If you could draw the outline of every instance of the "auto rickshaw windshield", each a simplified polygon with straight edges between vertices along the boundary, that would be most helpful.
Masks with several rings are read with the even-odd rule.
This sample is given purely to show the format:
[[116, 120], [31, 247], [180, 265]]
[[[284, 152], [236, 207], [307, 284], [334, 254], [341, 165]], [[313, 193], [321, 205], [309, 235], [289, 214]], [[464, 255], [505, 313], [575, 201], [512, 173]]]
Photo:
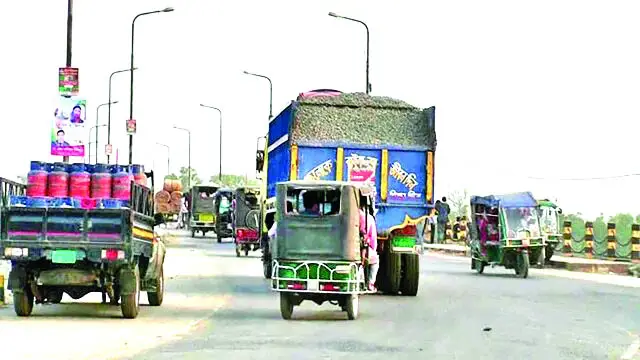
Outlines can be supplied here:
[[528, 230], [531, 237], [536, 237], [540, 236], [540, 227], [537, 214], [535, 208], [529, 208], [525, 207], [523, 208], [506, 208], [505, 211], [507, 230], [509, 238], [518, 238], [526, 235], [521, 234], [524, 230]]
[[341, 194], [339, 189], [314, 189], [292, 188], [287, 190], [287, 199], [293, 204], [293, 211], [286, 215], [319, 216], [324, 216], [337, 215], [340, 211], [340, 200]]
[[551, 234], [555, 234], [559, 233], [558, 218], [558, 214], [557, 209], [551, 208], [541, 208], [539, 213], [540, 217], [540, 221], [542, 229], [545, 233]]

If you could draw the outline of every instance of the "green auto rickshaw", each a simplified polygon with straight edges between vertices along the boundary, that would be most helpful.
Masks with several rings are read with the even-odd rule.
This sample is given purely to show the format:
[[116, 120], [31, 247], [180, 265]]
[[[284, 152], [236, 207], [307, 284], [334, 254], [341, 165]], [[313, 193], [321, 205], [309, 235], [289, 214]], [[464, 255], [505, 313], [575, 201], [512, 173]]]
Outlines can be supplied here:
[[545, 262], [549, 262], [555, 251], [561, 251], [563, 244], [563, 237], [561, 231], [561, 223], [560, 218], [563, 210], [553, 202], [547, 199], [537, 200], [538, 205], [537, 210], [542, 232], [545, 242]]
[[366, 186], [347, 182], [327, 181], [290, 181], [276, 184], [276, 235], [272, 242], [272, 289], [280, 293], [280, 309], [282, 317], [287, 320], [291, 318], [294, 307], [306, 300], [312, 301], [319, 305], [327, 301], [339, 306], [347, 313], [348, 319], [352, 320], [358, 318], [359, 308], [359, 296], [368, 292], [365, 283], [367, 270], [363, 261], [368, 255], [364, 246], [364, 239], [360, 232], [360, 223], [359, 209], [362, 208], [373, 215], [372, 190]]
[[204, 238], [207, 232], [214, 231], [216, 230], [215, 224], [214, 205], [214, 195], [218, 190], [220, 186], [208, 185], [197, 185], [192, 187], [191, 192], [189, 229], [193, 238], [199, 230]]
[[514, 269], [517, 276], [521, 278], [527, 278], [531, 259], [539, 259], [541, 255], [544, 244], [537, 211], [537, 202], [529, 192], [523, 192], [501, 195], [479, 196], [471, 196], [471, 223], [469, 227], [471, 231], [471, 268], [482, 274], [486, 265], [497, 266], [503, 266], [508, 269]]

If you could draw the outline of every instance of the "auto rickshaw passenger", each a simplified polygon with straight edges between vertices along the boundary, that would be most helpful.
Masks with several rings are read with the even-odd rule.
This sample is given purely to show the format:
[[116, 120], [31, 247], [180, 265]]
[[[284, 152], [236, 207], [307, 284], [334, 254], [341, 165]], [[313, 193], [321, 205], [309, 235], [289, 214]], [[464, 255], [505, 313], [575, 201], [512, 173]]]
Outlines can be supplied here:
[[306, 191], [303, 196], [303, 205], [305, 209], [301, 214], [306, 215], [320, 215], [318, 199], [316, 193], [311, 191]]
[[482, 254], [486, 256], [486, 243], [488, 239], [488, 220], [486, 214], [480, 214], [480, 216], [478, 220], [478, 227], [479, 231], [480, 239], [481, 250]]
[[[360, 232], [364, 234], [365, 242], [368, 247], [368, 253], [369, 255], [366, 261], [369, 267], [367, 283], [370, 291], [378, 291], [375, 287], [375, 283], [379, 266], [379, 258], [377, 252], [377, 231], [374, 216], [368, 213], [365, 213], [365, 209], [360, 209]], [[365, 215], [366, 217], [366, 223], [365, 220]]]

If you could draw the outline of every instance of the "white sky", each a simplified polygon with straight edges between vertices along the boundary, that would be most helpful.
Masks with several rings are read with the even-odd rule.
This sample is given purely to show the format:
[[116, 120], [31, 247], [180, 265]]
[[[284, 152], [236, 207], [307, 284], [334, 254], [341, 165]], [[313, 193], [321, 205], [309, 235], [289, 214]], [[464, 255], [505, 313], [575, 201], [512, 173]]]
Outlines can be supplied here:
[[[554, 181], [526, 180], [531, 176], [556, 178], [616, 175], [640, 171], [636, 163], [640, 90], [640, 24], [637, 20], [640, 6], [637, 1], [544, 0], [532, 2], [507, 0], [377, 1], [327, 1], [103, 0], [76, 0], [74, 12], [73, 66], [80, 68], [80, 91], [88, 102], [88, 124], [95, 125], [95, 106], [106, 102], [109, 73], [129, 67], [131, 21], [137, 13], [172, 6], [176, 12], [141, 17], [136, 24], [136, 63], [134, 116], [139, 122], [133, 161], [155, 167], [164, 176], [167, 150], [154, 144], [160, 142], [171, 145], [173, 171], [187, 164], [187, 134], [172, 129], [173, 124], [193, 129], [192, 165], [207, 179], [218, 172], [218, 113], [197, 106], [202, 102], [224, 110], [223, 172], [254, 175], [255, 138], [267, 131], [268, 81], [241, 74], [245, 70], [270, 76], [274, 83], [274, 111], [275, 115], [301, 92], [325, 87], [351, 92], [364, 90], [365, 34], [362, 25], [326, 16], [329, 11], [367, 21], [371, 32], [371, 80], [374, 95], [392, 96], [425, 108], [435, 104], [438, 141], [436, 160], [436, 196], [464, 188], [480, 194], [525, 190], [558, 199], [566, 210], [592, 215], [622, 211], [640, 212], [639, 178], [601, 181]], [[53, 160], [48, 154], [51, 118], [57, 94], [57, 69], [65, 63], [66, 0], [3, 1], [0, 19], [3, 112], [0, 175], [11, 178], [27, 172], [29, 160]], [[114, 76], [113, 99], [121, 102], [112, 107], [112, 141], [120, 150], [120, 162], [127, 162], [128, 74]], [[106, 139], [106, 129], [101, 127], [101, 153]], [[107, 113], [103, 106], [99, 122], [106, 123]]]

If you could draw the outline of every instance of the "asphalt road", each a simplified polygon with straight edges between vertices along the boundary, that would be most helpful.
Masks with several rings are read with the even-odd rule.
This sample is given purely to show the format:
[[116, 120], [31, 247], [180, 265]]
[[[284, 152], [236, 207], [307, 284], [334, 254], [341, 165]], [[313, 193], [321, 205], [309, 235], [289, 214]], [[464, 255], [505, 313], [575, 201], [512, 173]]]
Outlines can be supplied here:
[[[261, 273], [259, 252], [251, 253], [249, 258], [236, 258], [231, 244], [217, 244], [214, 239], [182, 239], [170, 247], [166, 261], [167, 289], [165, 304], [159, 308], [144, 307], [139, 318], [134, 320], [120, 319], [119, 307], [73, 302], [66, 297], [62, 305], [37, 306], [31, 319], [16, 318], [11, 308], [0, 309], [0, 347], [5, 354], [13, 348], [3, 344], [25, 343], [15, 351], [24, 358], [66, 358], [205, 359], [218, 358], [238, 360], [253, 359], [527, 359], [621, 359], [632, 354], [640, 331], [640, 292], [637, 287], [613, 285], [570, 278], [550, 270], [534, 270], [526, 280], [515, 278], [512, 272], [497, 268], [485, 270], [484, 276], [471, 272], [467, 259], [430, 255], [423, 256], [420, 290], [417, 297], [366, 296], [361, 300], [360, 319], [351, 322], [335, 305], [307, 303], [295, 308], [293, 321], [281, 320], [277, 294], [271, 291]], [[86, 301], [99, 302], [99, 295]], [[37, 341], [39, 346], [27, 346]]]

